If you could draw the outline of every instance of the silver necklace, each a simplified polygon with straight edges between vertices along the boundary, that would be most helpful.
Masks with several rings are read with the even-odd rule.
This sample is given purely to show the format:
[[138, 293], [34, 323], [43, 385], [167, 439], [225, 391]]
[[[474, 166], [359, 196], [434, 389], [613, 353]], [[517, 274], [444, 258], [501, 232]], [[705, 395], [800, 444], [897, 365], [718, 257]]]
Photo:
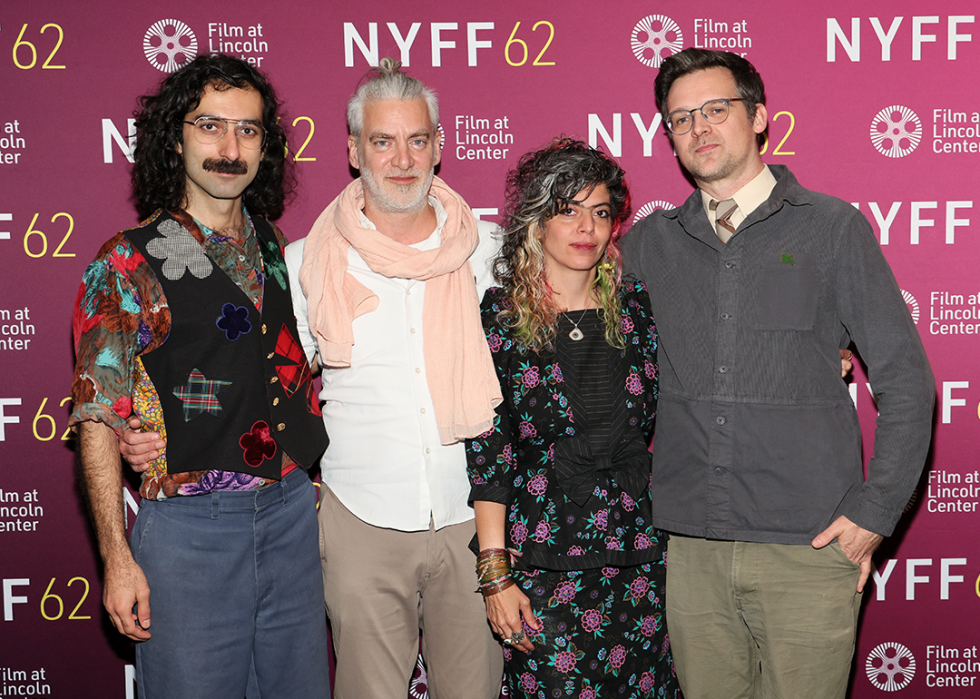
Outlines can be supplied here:
[[584, 333], [580, 330], [578, 326], [584, 319], [585, 314], [591, 309], [587, 308], [583, 310], [578, 322], [573, 321], [570, 316], [566, 313], [568, 320], [573, 324], [574, 328], [569, 332], [568, 337], [574, 341], [581, 341], [584, 337]]

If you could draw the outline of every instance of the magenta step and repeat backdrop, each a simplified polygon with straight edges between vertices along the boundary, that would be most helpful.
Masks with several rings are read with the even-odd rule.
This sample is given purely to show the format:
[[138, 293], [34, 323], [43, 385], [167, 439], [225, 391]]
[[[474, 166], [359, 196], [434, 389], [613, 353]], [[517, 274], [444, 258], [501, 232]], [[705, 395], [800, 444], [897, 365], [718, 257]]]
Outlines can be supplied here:
[[[563, 133], [580, 137], [616, 156], [629, 174], [638, 219], [658, 207], [676, 207], [691, 193], [656, 112], [651, 87], [662, 59], [686, 46], [721, 48], [747, 55], [767, 81], [770, 124], [764, 159], [789, 166], [804, 186], [842, 197], [868, 216], [897, 277], [935, 370], [937, 400], [934, 439], [926, 473], [897, 534], [882, 547], [863, 613], [851, 697], [980, 697], [980, 543], [980, 458], [976, 447], [980, 415], [980, 281], [976, 272], [980, 251], [980, 28], [975, 0], [788, 3], [784, 1], [672, 3], [626, 0], [615, 3], [561, 1], [470, 3], [439, 0], [378, 0], [368, 3], [239, 0], [235, 3], [5, 0], [0, 7], [0, 364], [0, 695], [123, 699], [135, 696], [132, 647], [112, 630], [102, 609], [98, 555], [74, 474], [75, 443], [67, 428], [72, 361], [71, 308], [83, 270], [105, 239], [137, 222], [129, 186], [132, 116], [137, 97], [196, 54], [221, 51], [244, 57], [269, 75], [284, 101], [290, 148], [300, 186], [280, 225], [291, 239], [303, 237], [319, 212], [352, 178], [346, 155], [345, 102], [366, 70], [387, 54], [395, 57], [440, 94], [444, 148], [440, 173], [484, 219], [499, 220], [506, 172], [521, 154]], [[851, 385], [870, 455], [876, 414], [871, 389], [859, 365]], [[131, 488], [125, 495], [127, 522], [133, 523], [138, 497]]]

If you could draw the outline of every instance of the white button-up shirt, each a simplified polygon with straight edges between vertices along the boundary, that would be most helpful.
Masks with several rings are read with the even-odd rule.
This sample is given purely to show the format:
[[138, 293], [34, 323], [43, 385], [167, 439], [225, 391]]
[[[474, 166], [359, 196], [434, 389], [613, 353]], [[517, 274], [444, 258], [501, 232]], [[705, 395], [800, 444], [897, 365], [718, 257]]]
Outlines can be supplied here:
[[[436, 529], [473, 519], [473, 510], [467, 503], [469, 491], [464, 444], [441, 445], [424, 363], [422, 315], [426, 282], [385, 277], [372, 271], [353, 247], [348, 253], [348, 272], [378, 297], [378, 308], [353, 320], [354, 341], [350, 368], [323, 368], [320, 397], [330, 444], [321, 461], [322, 480], [352, 514], [370, 525], [405, 531], [428, 530], [431, 517]], [[300, 340], [310, 360], [317, 352], [316, 340], [309, 327], [307, 303], [299, 282], [305, 238], [286, 247], [286, 258]], [[490, 263], [501, 245], [492, 223], [479, 221], [480, 243], [470, 259], [480, 297], [493, 282]], [[438, 247], [447, 216], [440, 203], [429, 197], [437, 215], [437, 227], [429, 238], [411, 247], [424, 251]], [[370, 229], [376, 227], [361, 213], [362, 225]]]

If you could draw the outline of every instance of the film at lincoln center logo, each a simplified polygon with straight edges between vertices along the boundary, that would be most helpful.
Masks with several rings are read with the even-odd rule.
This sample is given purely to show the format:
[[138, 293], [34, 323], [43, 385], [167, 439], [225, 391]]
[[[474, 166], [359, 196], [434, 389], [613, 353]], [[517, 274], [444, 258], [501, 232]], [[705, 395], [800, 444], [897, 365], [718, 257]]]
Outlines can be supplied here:
[[868, 678], [872, 685], [882, 691], [891, 692], [902, 690], [910, 684], [915, 675], [916, 665], [915, 659], [911, 651], [903, 645], [895, 642], [887, 642], [878, 645], [870, 652], [866, 660], [865, 669]]
[[902, 296], [906, 303], [911, 316], [915, 324], [918, 325], [920, 316], [920, 310], [919, 303], [911, 293], [903, 289], [901, 290]]
[[649, 15], [638, 22], [633, 29], [631, 37], [631, 46], [634, 54], [638, 60], [646, 66], [659, 68], [664, 59], [680, 51], [683, 47], [683, 37], [680, 27], [675, 21], [664, 15]]
[[910, 108], [899, 105], [893, 105], [880, 110], [872, 121], [870, 129], [870, 136], [873, 146], [882, 154], [891, 158], [900, 158], [908, 155], [916, 149], [922, 137], [922, 123], [918, 116]]
[[175, 19], [163, 19], [150, 26], [143, 37], [143, 51], [149, 63], [161, 71], [168, 73], [172, 73], [194, 59], [197, 54], [198, 44], [196, 36], [187, 24]]
[[673, 204], [665, 200], [655, 200], [645, 204], [638, 210], [636, 212], [630, 224], [634, 225], [658, 209], [668, 210], [676, 208]]

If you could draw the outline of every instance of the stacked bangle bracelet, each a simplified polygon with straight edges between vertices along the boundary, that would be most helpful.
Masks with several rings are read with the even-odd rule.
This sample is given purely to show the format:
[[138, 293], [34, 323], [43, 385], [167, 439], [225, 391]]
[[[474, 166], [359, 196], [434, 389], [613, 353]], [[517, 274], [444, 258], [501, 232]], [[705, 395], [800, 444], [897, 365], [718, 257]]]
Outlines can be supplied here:
[[515, 584], [511, 576], [510, 563], [512, 552], [502, 548], [489, 548], [481, 551], [478, 556], [476, 566], [480, 590], [485, 598], [497, 594]]

